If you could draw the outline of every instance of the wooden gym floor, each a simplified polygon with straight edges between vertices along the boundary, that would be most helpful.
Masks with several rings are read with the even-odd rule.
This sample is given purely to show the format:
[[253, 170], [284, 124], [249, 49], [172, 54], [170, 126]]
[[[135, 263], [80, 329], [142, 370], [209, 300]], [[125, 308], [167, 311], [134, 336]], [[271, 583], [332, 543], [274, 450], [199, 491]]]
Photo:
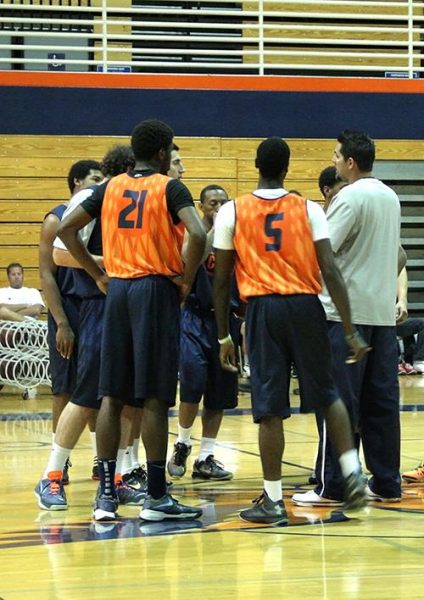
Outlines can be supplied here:
[[[286, 447], [283, 477], [284, 494], [290, 521], [287, 527], [254, 526], [240, 521], [236, 513], [261, 492], [261, 480], [255, 427], [249, 413], [249, 396], [240, 394], [240, 410], [224, 419], [215, 456], [236, 473], [233, 481], [209, 484], [192, 481], [190, 467], [196, 455], [201, 423], [196, 423], [194, 446], [187, 475], [174, 484], [174, 494], [182, 500], [202, 507], [204, 514], [200, 521], [181, 523], [140, 523], [137, 506], [120, 508], [121, 518], [115, 523], [92, 523], [91, 504], [97, 485], [90, 479], [92, 458], [88, 434], [84, 434], [72, 457], [71, 482], [67, 489], [69, 508], [68, 512], [50, 513], [38, 509], [33, 490], [46, 462], [51, 441], [50, 398], [46, 389], [36, 399], [24, 401], [16, 390], [5, 386], [0, 397], [0, 598], [6, 600], [79, 600], [152, 598], [178, 600], [203, 599], [309, 598], [330, 600], [423, 598], [424, 483], [404, 485], [402, 503], [384, 506], [372, 504], [365, 518], [349, 520], [339, 513], [324, 509], [305, 509], [293, 506], [290, 499], [294, 490], [309, 489], [307, 482], [314, 463], [317, 435], [313, 416], [296, 414], [286, 422]], [[424, 376], [401, 377], [402, 471], [418, 466], [424, 455]], [[175, 439], [176, 420], [174, 415], [170, 420], [170, 448]]]

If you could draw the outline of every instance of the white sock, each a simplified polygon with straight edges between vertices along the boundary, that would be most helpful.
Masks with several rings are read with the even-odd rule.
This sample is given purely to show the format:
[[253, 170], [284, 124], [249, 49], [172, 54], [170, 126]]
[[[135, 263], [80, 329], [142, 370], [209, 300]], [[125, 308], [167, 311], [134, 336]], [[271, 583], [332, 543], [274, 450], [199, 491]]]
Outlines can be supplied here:
[[48, 462], [45, 470], [43, 475], [43, 479], [47, 479], [50, 472], [59, 471], [63, 472], [66, 461], [69, 457], [71, 452], [71, 449], [64, 448], [60, 446], [53, 442], [52, 448]]
[[360, 466], [357, 449], [352, 449], [345, 452], [339, 457], [339, 461], [342, 473], [345, 479], [354, 472], [360, 471]]
[[136, 468], [140, 467], [139, 456], [139, 450], [140, 438], [133, 439], [133, 443], [131, 448], [131, 452], [130, 456], [132, 469], [136, 469]]
[[116, 466], [115, 477], [118, 475], [122, 475], [123, 471], [123, 467], [124, 457], [125, 454], [127, 449], [125, 448], [119, 448], [118, 450], [116, 462]]
[[184, 428], [179, 425], [178, 426], [178, 434], [177, 443], [183, 443], [187, 445], [187, 446], [191, 446], [192, 445], [191, 440], [192, 427], [186, 428]]
[[282, 484], [281, 479], [274, 481], [270, 481], [264, 480], [264, 489], [268, 496], [273, 502], [278, 502], [276, 501], [282, 500]]
[[209, 456], [214, 454], [215, 438], [210, 438], [202, 437], [201, 439], [201, 443], [199, 453], [199, 458], [198, 456], [199, 461], [203, 461], [204, 460]]
[[128, 446], [124, 454], [122, 468], [122, 474], [126, 474], [131, 472], [133, 470], [131, 457], [132, 453], [132, 446]]
[[93, 455], [95, 457], [97, 457], [97, 451], [96, 436], [96, 432], [91, 432], [90, 430], [90, 437]]

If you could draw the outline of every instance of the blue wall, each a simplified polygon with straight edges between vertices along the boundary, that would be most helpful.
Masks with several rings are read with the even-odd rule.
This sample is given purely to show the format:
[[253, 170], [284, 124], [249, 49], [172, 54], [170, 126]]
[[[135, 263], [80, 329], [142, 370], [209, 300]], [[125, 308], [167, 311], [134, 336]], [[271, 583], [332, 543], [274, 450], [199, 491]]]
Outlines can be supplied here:
[[169, 89], [69, 88], [5, 86], [0, 88], [0, 134], [91, 135], [128, 135], [135, 124], [146, 118], [156, 117], [169, 123], [178, 136], [259, 137], [267, 136], [333, 138], [344, 128], [365, 129], [373, 138], [418, 139], [424, 137], [423, 113], [424, 103], [422, 94], [395, 93], [303, 92], [271, 91], [238, 91]]

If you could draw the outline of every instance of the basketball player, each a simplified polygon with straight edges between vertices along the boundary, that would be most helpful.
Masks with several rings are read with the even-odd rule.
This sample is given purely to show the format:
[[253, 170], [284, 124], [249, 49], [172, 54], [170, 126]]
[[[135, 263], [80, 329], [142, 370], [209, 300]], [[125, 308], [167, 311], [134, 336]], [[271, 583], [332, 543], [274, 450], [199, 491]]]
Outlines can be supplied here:
[[[192, 449], [191, 436], [193, 425], [198, 412], [199, 404], [203, 396], [202, 433], [199, 455], [193, 466], [192, 477], [205, 480], [227, 480], [232, 478], [233, 474], [214, 458], [215, 444], [225, 409], [237, 407], [237, 374], [223, 370], [220, 364], [215, 317], [213, 309], [212, 286], [215, 261], [215, 253], [212, 247], [215, 219], [219, 209], [229, 198], [223, 187], [213, 184], [204, 188], [200, 194], [200, 209], [203, 214], [202, 222], [208, 234], [206, 251], [207, 257], [198, 270], [195, 281], [182, 309], [180, 359], [180, 394], [178, 436], [173, 453], [167, 465], [170, 476], [179, 477], [185, 475], [187, 459]], [[231, 328], [233, 339], [238, 339], [239, 323], [233, 312], [239, 307], [238, 295], [232, 300]]]
[[216, 249], [214, 296], [222, 365], [228, 370], [236, 370], [234, 344], [229, 332], [228, 321], [231, 275], [234, 263], [241, 298], [247, 301], [246, 325], [251, 375], [253, 419], [259, 423], [259, 446], [264, 479], [264, 491], [252, 508], [241, 511], [242, 520], [282, 525], [288, 521], [282, 497], [281, 467], [284, 445], [282, 420], [291, 415], [288, 401], [291, 363], [295, 364], [301, 387], [312, 408], [320, 407], [326, 416], [334, 442], [339, 454], [345, 483], [345, 508], [360, 509], [365, 503], [365, 486], [352, 436], [348, 414], [336, 391], [331, 375], [330, 351], [324, 312], [318, 298], [320, 288], [320, 270], [336, 304], [342, 319], [347, 347], [351, 349], [350, 361], [359, 361], [368, 349], [351, 323], [349, 303], [345, 285], [334, 262], [325, 216], [319, 205], [284, 190], [283, 183], [289, 164], [290, 150], [285, 140], [275, 137], [263, 141], [257, 149], [256, 166], [259, 170], [259, 182], [257, 190], [223, 206], [216, 219], [214, 245]]
[[[64, 467], [83, 430], [89, 419], [95, 419], [102, 400], [98, 393], [100, 357], [100, 345], [103, 329], [103, 319], [105, 299], [95, 283], [66, 252], [55, 249], [54, 256], [64, 266], [73, 267], [73, 282], [75, 294], [81, 299], [78, 328], [79, 332], [79, 342], [77, 362], [77, 382], [70, 401], [64, 409], [59, 419], [55, 440], [45, 471], [35, 490], [40, 508], [47, 510], [66, 510], [68, 505], [62, 479]], [[107, 178], [125, 171], [134, 163], [134, 157], [129, 146], [116, 146], [109, 151], [103, 160], [102, 168]], [[101, 229], [100, 223], [93, 223], [81, 233], [83, 242], [99, 263], [103, 265]], [[121, 504], [141, 504], [145, 494], [128, 487], [119, 479], [116, 483], [116, 493]], [[98, 186], [94, 186], [81, 191], [73, 197], [67, 209], [68, 214], [72, 214], [84, 199], [90, 197]], [[96, 434], [92, 433], [92, 444], [96, 448]], [[129, 421], [126, 428], [130, 428]]]
[[[202, 510], [180, 504], [167, 491], [165, 473], [168, 432], [168, 410], [175, 402], [178, 367], [179, 323], [179, 297], [184, 298], [191, 286], [204, 252], [206, 236], [189, 191], [183, 184], [162, 174], [169, 171], [173, 132], [167, 125], [157, 120], [146, 120], [135, 127], [131, 140], [136, 162], [135, 171], [115, 178], [80, 206], [61, 226], [60, 235], [70, 251], [107, 295], [104, 334], [102, 344], [100, 393], [104, 396], [97, 423], [97, 435], [101, 481], [93, 515], [95, 520], [112, 520], [116, 518], [117, 502], [113, 484], [119, 435], [119, 420], [124, 398], [132, 395], [143, 406], [142, 435], [147, 457], [148, 495], [139, 518], [155, 521], [166, 519], [192, 519], [201, 516]], [[90, 256], [77, 237], [79, 229], [101, 214], [104, 260], [108, 277]], [[181, 219], [190, 235], [184, 266], [181, 257], [181, 249], [174, 227]]]
[[[41, 285], [48, 307], [48, 337], [50, 368], [53, 398], [52, 409], [52, 441], [54, 441], [58, 420], [76, 385], [78, 321], [79, 317], [80, 299], [75, 293], [72, 270], [64, 267], [57, 267], [53, 260], [53, 243], [56, 236], [60, 221], [67, 207], [67, 202], [55, 207], [45, 215], [40, 234], [39, 251], [39, 265]], [[84, 188], [97, 184], [103, 179], [100, 163], [92, 160], [82, 160], [73, 164], [68, 174], [67, 180], [72, 197]], [[68, 482], [67, 467], [62, 476], [63, 484]]]

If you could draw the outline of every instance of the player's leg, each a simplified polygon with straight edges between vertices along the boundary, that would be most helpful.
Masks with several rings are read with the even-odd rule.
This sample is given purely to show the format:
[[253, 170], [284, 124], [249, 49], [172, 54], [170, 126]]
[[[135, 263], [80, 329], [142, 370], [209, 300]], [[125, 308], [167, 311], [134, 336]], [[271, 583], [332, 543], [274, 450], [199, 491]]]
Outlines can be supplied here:
[[168, 409], [175, 404], [178, 370], [178, 361], [180, 337], [179, 321], [180, 317], [179, 299], [176, 287], [166, 278], [152, 276], [131, 281], [128, 304], [133, 338], [134, 362], [134, 397], [143, 401], [142, 435], [146, 453], [147, 465], [148, 496], [139, 517], [148, 520], [179, 519], [189, 519], [196, 518], [202, 514], [201, 510], [180, 504], [167, 493], [165, 474], [168, 439]]
[[[238, 379], [237, 374], [223, 370], [219, 360], [219, 352], [218, 333], [213, 313], [204, 322], [204, 329], [206, 333], [205, 355], [207, 359], [208, 368], [206, 392], [204, 396], [204, 405], [202, 415], [202, 434], [199, 455], [193, 466], [193, 478], [227, 480], [232, 478], [233, 474], [224, 467], [215, 457], [216, 442], [224, 414], [224, 410], [229, 410], [235, 408], [238, 402]], [[239, 324], [237, 320], [230, 318], [230, 332], [236, 347], [239, 342]]]
[[269, 296], [249, 300], [246, 315], [246, 325], [251, 375], [252, 397], [252, 414], [255, 422], [259, 423], [259, 446], [263, 475], [263, 491], [253, 507], [240, 511], [240, 517], [247, 521], [275, 524], [283, 524], [288, 521], [282, 497], [281, 466], [284, 444], [282, 420], [290, 415], [289, 396], [289, 389], [291, 356], [287, 353], [286, 340], [284, 298]]
[[207, 360], [205, 354], [205, 337], [204, 320], [200, 315], [188, 309], [182, 311], [181, 320], [179, 374], [179, 392], [178, 427], [178, 436], [174, 446], [173, 452], [167, 464], [168, 473], [174, 477], [182, 477], [186, 472], [187, 459], [192, 450], [192, 443], [191, 438], [193, 426], [198, 412], [199, 404], [206, 390], [207, 378]]

